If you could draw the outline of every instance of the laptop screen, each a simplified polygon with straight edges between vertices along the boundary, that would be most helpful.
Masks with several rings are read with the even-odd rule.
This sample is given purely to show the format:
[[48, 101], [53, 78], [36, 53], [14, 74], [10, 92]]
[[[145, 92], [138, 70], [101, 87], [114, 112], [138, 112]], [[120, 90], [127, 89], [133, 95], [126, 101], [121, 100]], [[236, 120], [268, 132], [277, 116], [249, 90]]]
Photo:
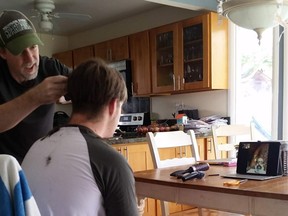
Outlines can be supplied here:
[[240, 142], [239, 146], [237, 166], [237, 173], [241, 174], [264, 175], [270, 176], [279, 175], [281, 172], [280, 154], [280, 150], [281, 142], [273, 141], [262, 142], [258, 141], [259, 142]]

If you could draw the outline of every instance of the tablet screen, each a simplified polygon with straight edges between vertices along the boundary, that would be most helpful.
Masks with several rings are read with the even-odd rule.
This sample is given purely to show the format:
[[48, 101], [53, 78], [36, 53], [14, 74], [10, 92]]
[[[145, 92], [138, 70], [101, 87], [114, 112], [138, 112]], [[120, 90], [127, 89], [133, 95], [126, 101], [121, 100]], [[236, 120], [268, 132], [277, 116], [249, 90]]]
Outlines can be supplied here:
[[260, 175], [274, 176], [279, 174], [279, 168], [280, 154], [280, 147], [281, 143], [272, 141], [262, 142], [240, 142], [239, 147], [237, 166], [237, 173], [243, 174]]
[[249, 149], [249, 157], [247, 161], [246, 171], [247, 173], [262, 174], [267, 174], [267, 166], [268, 160], [269, 144], [267, 143], [263, 143], [258, 146], [252, 145], [249, 142], [242, 147]]

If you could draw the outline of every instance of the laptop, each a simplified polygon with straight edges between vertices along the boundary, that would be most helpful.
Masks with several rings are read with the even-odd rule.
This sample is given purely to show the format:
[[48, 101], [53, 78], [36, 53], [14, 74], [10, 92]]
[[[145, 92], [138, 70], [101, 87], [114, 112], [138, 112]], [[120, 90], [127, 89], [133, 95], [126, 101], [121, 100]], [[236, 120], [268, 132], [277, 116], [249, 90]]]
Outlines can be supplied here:
[[281, 141], [267, 141], [263, 142], [257, 141], [259, 142], [240, 142], [239, 146], [236, 173], [232, 173], [221, 175], [222, 177], [229, 178], [243, 179], [260, 180], [260, 181], [265, 180], [281, 177], [282, 175], [281, 149]]

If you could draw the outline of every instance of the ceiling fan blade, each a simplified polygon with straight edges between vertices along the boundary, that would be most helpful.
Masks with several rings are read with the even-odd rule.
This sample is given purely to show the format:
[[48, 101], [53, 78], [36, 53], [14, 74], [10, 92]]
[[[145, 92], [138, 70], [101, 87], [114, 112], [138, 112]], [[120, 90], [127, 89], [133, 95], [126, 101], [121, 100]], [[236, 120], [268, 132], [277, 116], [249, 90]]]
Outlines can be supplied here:
[[56, 18], [71, 18], [81, 20], [88, 20], [92, 19], [92, 16], [91, 16], [87, 14], [71, 13], [54, 13], [53, 17], [54, 16]]

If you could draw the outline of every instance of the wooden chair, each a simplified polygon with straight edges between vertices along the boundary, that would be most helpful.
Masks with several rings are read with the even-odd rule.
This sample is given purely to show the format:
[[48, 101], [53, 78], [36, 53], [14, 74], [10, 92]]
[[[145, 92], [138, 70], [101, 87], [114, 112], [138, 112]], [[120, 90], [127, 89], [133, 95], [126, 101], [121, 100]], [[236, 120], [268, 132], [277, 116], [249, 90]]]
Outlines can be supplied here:
[[[253, 139], [253, 124], [247, 125], [233, 124], [235, 125], [217, 125], [219, 126], [214, 125], [212, 126], [212, 130], [213, 144], [215, 155], [215, 159], [221, 159], [221, 153], [224, 152], [228, 152], [228, 157], [231, 158], [236, 158], [237, 145], [239, 145], [237, 143], [240, 137], [243, 141], [249, 141]], [[228, 137], [229, 143], [219, 143], [219, 137]], [[237, 142], [234, 140], [238, 139]]]
[[[181, 131], [157, 132], [153, 134], [151, 131], [146, 134], [154, 166], [154, 168], [162, 168], [175, 166], [186, 165], [191, 165], [197, 163], [195, 162], [200, 160], [200, 158], [197, 143], [194, 131], [190, 130], [185, 133]], [[175, 148], [179, 147], [180, 151], [179, 152], [179, 157], [175, 156], [174, 158], [166, 159], [161, 159], [159, 152], [159, 149], [170, 148]], [[164, 201], [160, 201], [161, 206], [162, 216], [168, 216], [169, 214], [168, 203]], [[198, 209], [199, 215], [202, 215], [200, 207]]]

